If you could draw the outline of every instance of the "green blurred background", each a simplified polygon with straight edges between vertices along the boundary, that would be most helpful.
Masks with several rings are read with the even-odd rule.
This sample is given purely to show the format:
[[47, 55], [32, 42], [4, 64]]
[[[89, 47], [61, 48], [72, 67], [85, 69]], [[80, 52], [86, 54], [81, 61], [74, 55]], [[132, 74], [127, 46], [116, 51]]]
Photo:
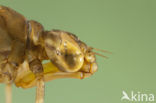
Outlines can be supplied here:
[[[156, 19], [156, 0], [0, 0], [0, 4], [3, 5], [8, 6], [23, 14], [26, 18], [31, 19], [38, 21], [44, 25], [45, 29], [59, 29], [71, 32], [75, 34], [83, 41], [89, 45], [94, 47], [111, 51], [114, 54], [103, 54], [109, 57], [109, 59], [105, 59], [101, 57], [97, 56], [97, 61], [99, 66], [98, 71], [92, 76], [83, 80], [73, 79], [64, 79], [56, 80], [46, 83], [45, 98], [45, 103], [121, 103], [122, 91], [125, 90], [128, 94], [132, 91], [144, 93], [152, 93], [156, 95], [156, 80], [155, 82], [156, 74]], [[26, 90], [13, 86], [13, 103], [35, 103], [35, 88], [27, 89]], [[5, 99], [4, 92], [4, 84], [0, 84], [0, 103], [4, 103]]]

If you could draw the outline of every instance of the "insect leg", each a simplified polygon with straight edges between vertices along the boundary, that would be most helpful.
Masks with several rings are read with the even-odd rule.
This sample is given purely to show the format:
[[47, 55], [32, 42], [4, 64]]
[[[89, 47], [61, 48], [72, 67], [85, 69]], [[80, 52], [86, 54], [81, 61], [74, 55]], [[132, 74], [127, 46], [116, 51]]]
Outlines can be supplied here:
[[44, 79], [46, 82], [52, 80], [64, 78], [72, 78], [79, 79], [83, 79], [92, 75], [91, 73], [75, 72], [73, 73], [60, 72], [58, 73], [50, 74], [50, 73], [44, 76]]
[[6, 99], [6, 103], [12, 103], [12, 88], [10, 83], [8, 83], [9, 84], [6, 84], [5, 90], [5, 94], [6, 96], [5, 95]]
[[41, 78], [37, 80], [37, 84], [36, 95], [36, 103], [44, 103], [44, 91], [45, 87], [43, 78]]
[[33, 61], [29, 62], [29, 66], [31, 71], [35, 74], [36, 78], [36, 85], [37, 83], [36, 87], [37, 85], [36, 92], [36, 103], [43, 103], [44, 101], [44, 87], [45, 89], [44, 85], [43, 70], [42, 64], [41, 63], [39, 59], [34, 59]]
[[6, 83], [6, 90], [5, 88], [6, 96], [6, 103], [11, 103], [12, 101], [12, 95], [11, 86], [15, 79], [17, 74], [18, 65], [20, 64], [22, 60], [20, 59], [24, 56], [21, 54], [25, 54], [24, 53], [20, 51], [22, 50], [23, 52], [23, 49], [20, 48], [22, 47], [21, 44], [16, 42], [17, 43], [13, 43], [12, 46], [12, 50], [9, 54], [8, 58], [7, 59], [4, 63], [1, 64], [2, 74], [3, 82]]
[[44, 101], [44, 79], [42, 63], [41, 64], [42, 58], [41, 53], [42, 49], [40, 45], [40, 42], [42, 46], [42, 43], [40, 41], [41, 37], [39, 36], [41, 36], [43, 32], [43, 28], [41, 24], [35, 21], [32, 20], [30, 21], [29, 22], [31, 28], [31, 32], [29, 36], [28, 37], [27, 46], [27, 50], [26, 54], [30, 70], [34, 73], [36, 81], [36, 87], [37, 85], [36, 92], [36, 103], [43, 103]]

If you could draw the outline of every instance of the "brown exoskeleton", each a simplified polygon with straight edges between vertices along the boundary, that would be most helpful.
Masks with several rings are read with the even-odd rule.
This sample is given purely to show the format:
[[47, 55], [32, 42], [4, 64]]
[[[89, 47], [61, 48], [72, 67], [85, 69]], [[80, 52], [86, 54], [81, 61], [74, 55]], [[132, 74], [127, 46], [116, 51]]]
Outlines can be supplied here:
[[[45, 31], [41, 24], [33, 20], [28, 20], [23, 16], [15, 11], [9, 8], [4, 6], [0, 6], [0, 83], [6, 83], [7, 103], [11, 103], [11, 84], [15, 83], [16, 87], [29, 88], [37, 85], [37, 92], [36, 103], [43, 103], [44, 91], [44, 82], [47, 81], [56, 79], [61, 78], [77, 78], [82, 79], [90, 76], [97, 71], [97, 65], [95, 57], [95, 54], [100, 55], [100, 54], [94, 52], [91, 50], [96, 48], [89, 47], [84, 43], [77, 38], [76, 36], [71, 33], [59, 30]], [[41, 64], [43, 60], [50, 60], [51, 62], [45, 64]], [[108, 51], [103, 51], [106, 52]]]

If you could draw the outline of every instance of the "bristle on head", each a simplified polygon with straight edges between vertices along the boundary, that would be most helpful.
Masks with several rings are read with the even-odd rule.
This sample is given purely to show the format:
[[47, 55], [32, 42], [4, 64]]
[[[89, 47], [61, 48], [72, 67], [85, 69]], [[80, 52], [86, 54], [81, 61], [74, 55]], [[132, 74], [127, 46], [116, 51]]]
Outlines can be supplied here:
[[101, 51], [100, 52], [112, 54], [112, 52], [105, 50], [95, 48], [91, 47], [91, 49], [93, 49], [97, 51]]
[[[90, 46], [90, 50], [93, 50], [100, 51], [100, 52], [112, 54], [112, 52], [105, 50], [95, 48], [91, 47]], [[94, 54], [102, 57], [108, 59], [108, 57], [96, 52], [93, 52]]]
[[108, 57], [103, 55], [99, 53], [93, 52], [94, 54], [102, 57], [108, 59]]

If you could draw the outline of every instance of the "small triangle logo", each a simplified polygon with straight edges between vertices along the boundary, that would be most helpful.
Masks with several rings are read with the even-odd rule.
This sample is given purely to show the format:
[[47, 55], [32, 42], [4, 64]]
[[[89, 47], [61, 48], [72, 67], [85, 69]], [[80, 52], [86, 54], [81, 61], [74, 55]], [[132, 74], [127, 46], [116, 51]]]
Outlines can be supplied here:
[[121, 100], [129, 100], [130, 102], [130, 99], [128, 95], [125, 91], [122, 91], [123, 96], [122, 96]]

